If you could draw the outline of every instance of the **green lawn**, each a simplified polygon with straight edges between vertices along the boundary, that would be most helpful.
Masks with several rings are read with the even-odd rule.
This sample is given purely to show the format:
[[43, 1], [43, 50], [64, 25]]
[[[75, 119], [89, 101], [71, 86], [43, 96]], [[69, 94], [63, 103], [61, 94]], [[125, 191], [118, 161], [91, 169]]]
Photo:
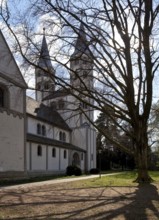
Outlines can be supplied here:
[[[134, 171], [126, 171], [128, 172], [123, 172], [109, 176], [102, 176], [101, 179], [99, 174], [98, 173], [97, 178], [87, 179], [89, 180], [82, 180], [74, 182], [73, 184], [78, 187], [89, 187], [116, 186], [137, 186], [138, 184], [133, 182], [136, 178], [137, 177], [137, 173]], [[49, 180], [65, 178], [75, 178], [78, 176], [46, 176], [44, 177], [38, 177], [27, 179], [20, 179], [16, 180], [12, 179], [8, 180], [0, 180], [0, 186], [11, 185], [23, 184], [24, 183], [37, 182]], [[154, 183], [159, 184], [159, 171], [151, 171], [150, 174], [154, 181]], [[109, 171], [107, 172], [103, 172], [103, 174], [110, 174], [114, 172]]]
[[[137, 173], [134, 171], [127, 171], [129, 172], [124, 172], [120, 174], [116, 174], [111, 176], [102, 176], [101, 179], [98, 175], [97, 178], [87, 180], [83, 180], [73, 183], [75, 186], [76, 187], [95, 187], [112, 186], [136, 186], [139, 184], [133, 182], [136, 178], [137, 177]], [[151, 171], [150, 174], [154, 181], [154, 183], [159, 184], [159, 171]]]

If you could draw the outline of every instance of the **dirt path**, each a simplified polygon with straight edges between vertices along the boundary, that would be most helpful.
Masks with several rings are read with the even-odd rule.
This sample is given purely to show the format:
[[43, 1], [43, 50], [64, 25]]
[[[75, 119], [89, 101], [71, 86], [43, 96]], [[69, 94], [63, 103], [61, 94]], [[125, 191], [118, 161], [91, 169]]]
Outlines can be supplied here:
[[4, 188], [0, 190], [0, 219], [14, 219], [16, 220], [21, 219], [25, 220], [36, 219], [69, 219], [76, 220], [74, 219], [89, 220], [108, 220], [112, 219], [116, 220], [120, 219], [133, 220], [141, 220], [145, 219], [154, 220], [159, 219], [159, 187], [153, 184], [140, 187], [109, 187], [87, 188], [77, 188], [74, 182], [67, 182], [63, 183], [49, 184], [36, 185], [15, 188]]

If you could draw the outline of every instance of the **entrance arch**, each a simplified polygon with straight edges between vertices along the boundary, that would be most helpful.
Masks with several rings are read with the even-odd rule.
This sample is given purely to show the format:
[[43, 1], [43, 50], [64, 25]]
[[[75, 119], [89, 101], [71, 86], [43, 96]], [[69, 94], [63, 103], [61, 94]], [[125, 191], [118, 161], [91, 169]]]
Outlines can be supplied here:
[[79, 166], [80, 166], [80, 158], [78, 153], [77, 152], [73, 154], [72, 165]]

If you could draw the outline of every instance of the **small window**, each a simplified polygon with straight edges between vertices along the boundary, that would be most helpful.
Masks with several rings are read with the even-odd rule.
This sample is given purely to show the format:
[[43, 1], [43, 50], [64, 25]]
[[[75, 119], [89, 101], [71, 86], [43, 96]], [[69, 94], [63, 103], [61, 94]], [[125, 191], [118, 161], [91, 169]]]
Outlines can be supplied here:
[[43, 124], [42, 126], [42, 135], [45, 136], [46, 136], [46, 128]]
[[83, 74], [83, 78], [86, 78], [88, 75], [87, 71], [84, 71]]
[[39, 84], [37, 84], [37, 90], [41, 90], [41, 85]]
[[52, 157], [56, 157], [56, 149], [54, 148], [52, 148]]
[[59, 140], [65, 142], [66, 140], [66, 136], [65, 132], [61, 132], [60, 130], [59, 135]]
[[0, 107], [4, 107], [4, 91], [1, 87], [0, 90]]
[[41, 72], [40, 69], [37, 73], [37, 76], [40, 77], [41, 76]]
[[66, 135], [64, 131], [62, 135], [63, 135], [63, 141], [66, 142]]
[[75, 60], [75, 65], [78, 65], [79, 64], [79, 60]]
[[64, 109], [65, 103], [63, 102], [65, 101], [61, 99], [61, 100], [58, 101], [58, 105], [59, 109]]
[[37, 134], [41, 134], [41, 125], [39, 124], [37, 124]]
[[86, 103], [85, 102], [81, 102], [80, 107], [84, 108], [82, 109], [87, 109], [88, 107]]
[[59, 133], [59, 140], [62, 141], [63, 139], [63, 135], [61, 131]]
[[52, 103], [51, 101], [51, 106], [53, 110], [56, 110], [57, 108], [57, 106], [55, 101], [53, 101]]
[[45, 83], [44, 88], [44, 90], [48, 90], [49, 88], [49, 84], [47, 83]]
[[42, 148], [39, 144], [37, 150], [37, 155], [40, 156], [42, 156]]
[[64, 150], [64, 159], [68, 158], [67, 157], [67, 152], [68, 151]]

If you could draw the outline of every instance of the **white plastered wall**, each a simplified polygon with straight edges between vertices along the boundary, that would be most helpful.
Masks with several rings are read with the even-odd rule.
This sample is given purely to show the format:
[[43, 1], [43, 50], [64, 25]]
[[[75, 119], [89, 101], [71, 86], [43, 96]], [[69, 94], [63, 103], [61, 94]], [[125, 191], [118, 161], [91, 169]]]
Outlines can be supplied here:
[[[36, 172], [36, 171], [40, 172], [41, 171], [52, 171], [61, 172], [61, 171], [65, 172], [66, 168], [68, 165], [68, 150], [66, 149], [67, 158], [64, 158], [64, 151], [65, 149], [52, 146], [49, 146], [31, 142], [27, 142], [27, 154], [26, 152], [27, 158], [27, 170], [30, 171]], [[39, 144], [42, 148], [42, 156], [38, 156], [37, 153], [37, 148]], [[52, 157], [52, 149], [55, 148], [56, 150], [56, 157]]]
[[81, 128], [74, 129], [72, 133], [72, 144], [76, 145], [81, 148], [85, 150], [86, 150], [86, 169], [89, 170], [96, 167], [96, 131], [93, 129], [89, 127], [79, 127]]
[[[31, 156], [31, 167], [33, 171], [42, 171], [46, 170], [47, 165], [46, 162], [46, 146], [41, 144], [32, 143], [32, 146], [31, 151], [32, 149]], [[38, 156], [37, 154], [37, 150], [39, 144], [42, 148], [42, 156]]]
[[46, 137], [51, 138], [53, 139], [54, 137], [54, 127], [49, 124], [39, 120], [32, 117], [29, 117], [28, 115], [27, 120], [27, 133], [28, 133], [32, 134], [37, 135], [37, 124], [40, 124], [41, 126], [44, 125], [46, 129]]
[[[60, 149], [56, 147], [49, 146], [48, 149], [48, 170], [59, 171], [60, 166], [59, 161], [60, 154], [59, 156]], [[52, 149], [54, 148], [56, 152], [56, 156], [54, 157], [52, 157]]]
[[14, 117], [13, 114], [8, 114], [4, 111], [2, 114], [0, 111], [0, 125], [1, 129], [0, 134], [0, 171], [24, 171], [24, 118], [19, 118], [19, 116]]

